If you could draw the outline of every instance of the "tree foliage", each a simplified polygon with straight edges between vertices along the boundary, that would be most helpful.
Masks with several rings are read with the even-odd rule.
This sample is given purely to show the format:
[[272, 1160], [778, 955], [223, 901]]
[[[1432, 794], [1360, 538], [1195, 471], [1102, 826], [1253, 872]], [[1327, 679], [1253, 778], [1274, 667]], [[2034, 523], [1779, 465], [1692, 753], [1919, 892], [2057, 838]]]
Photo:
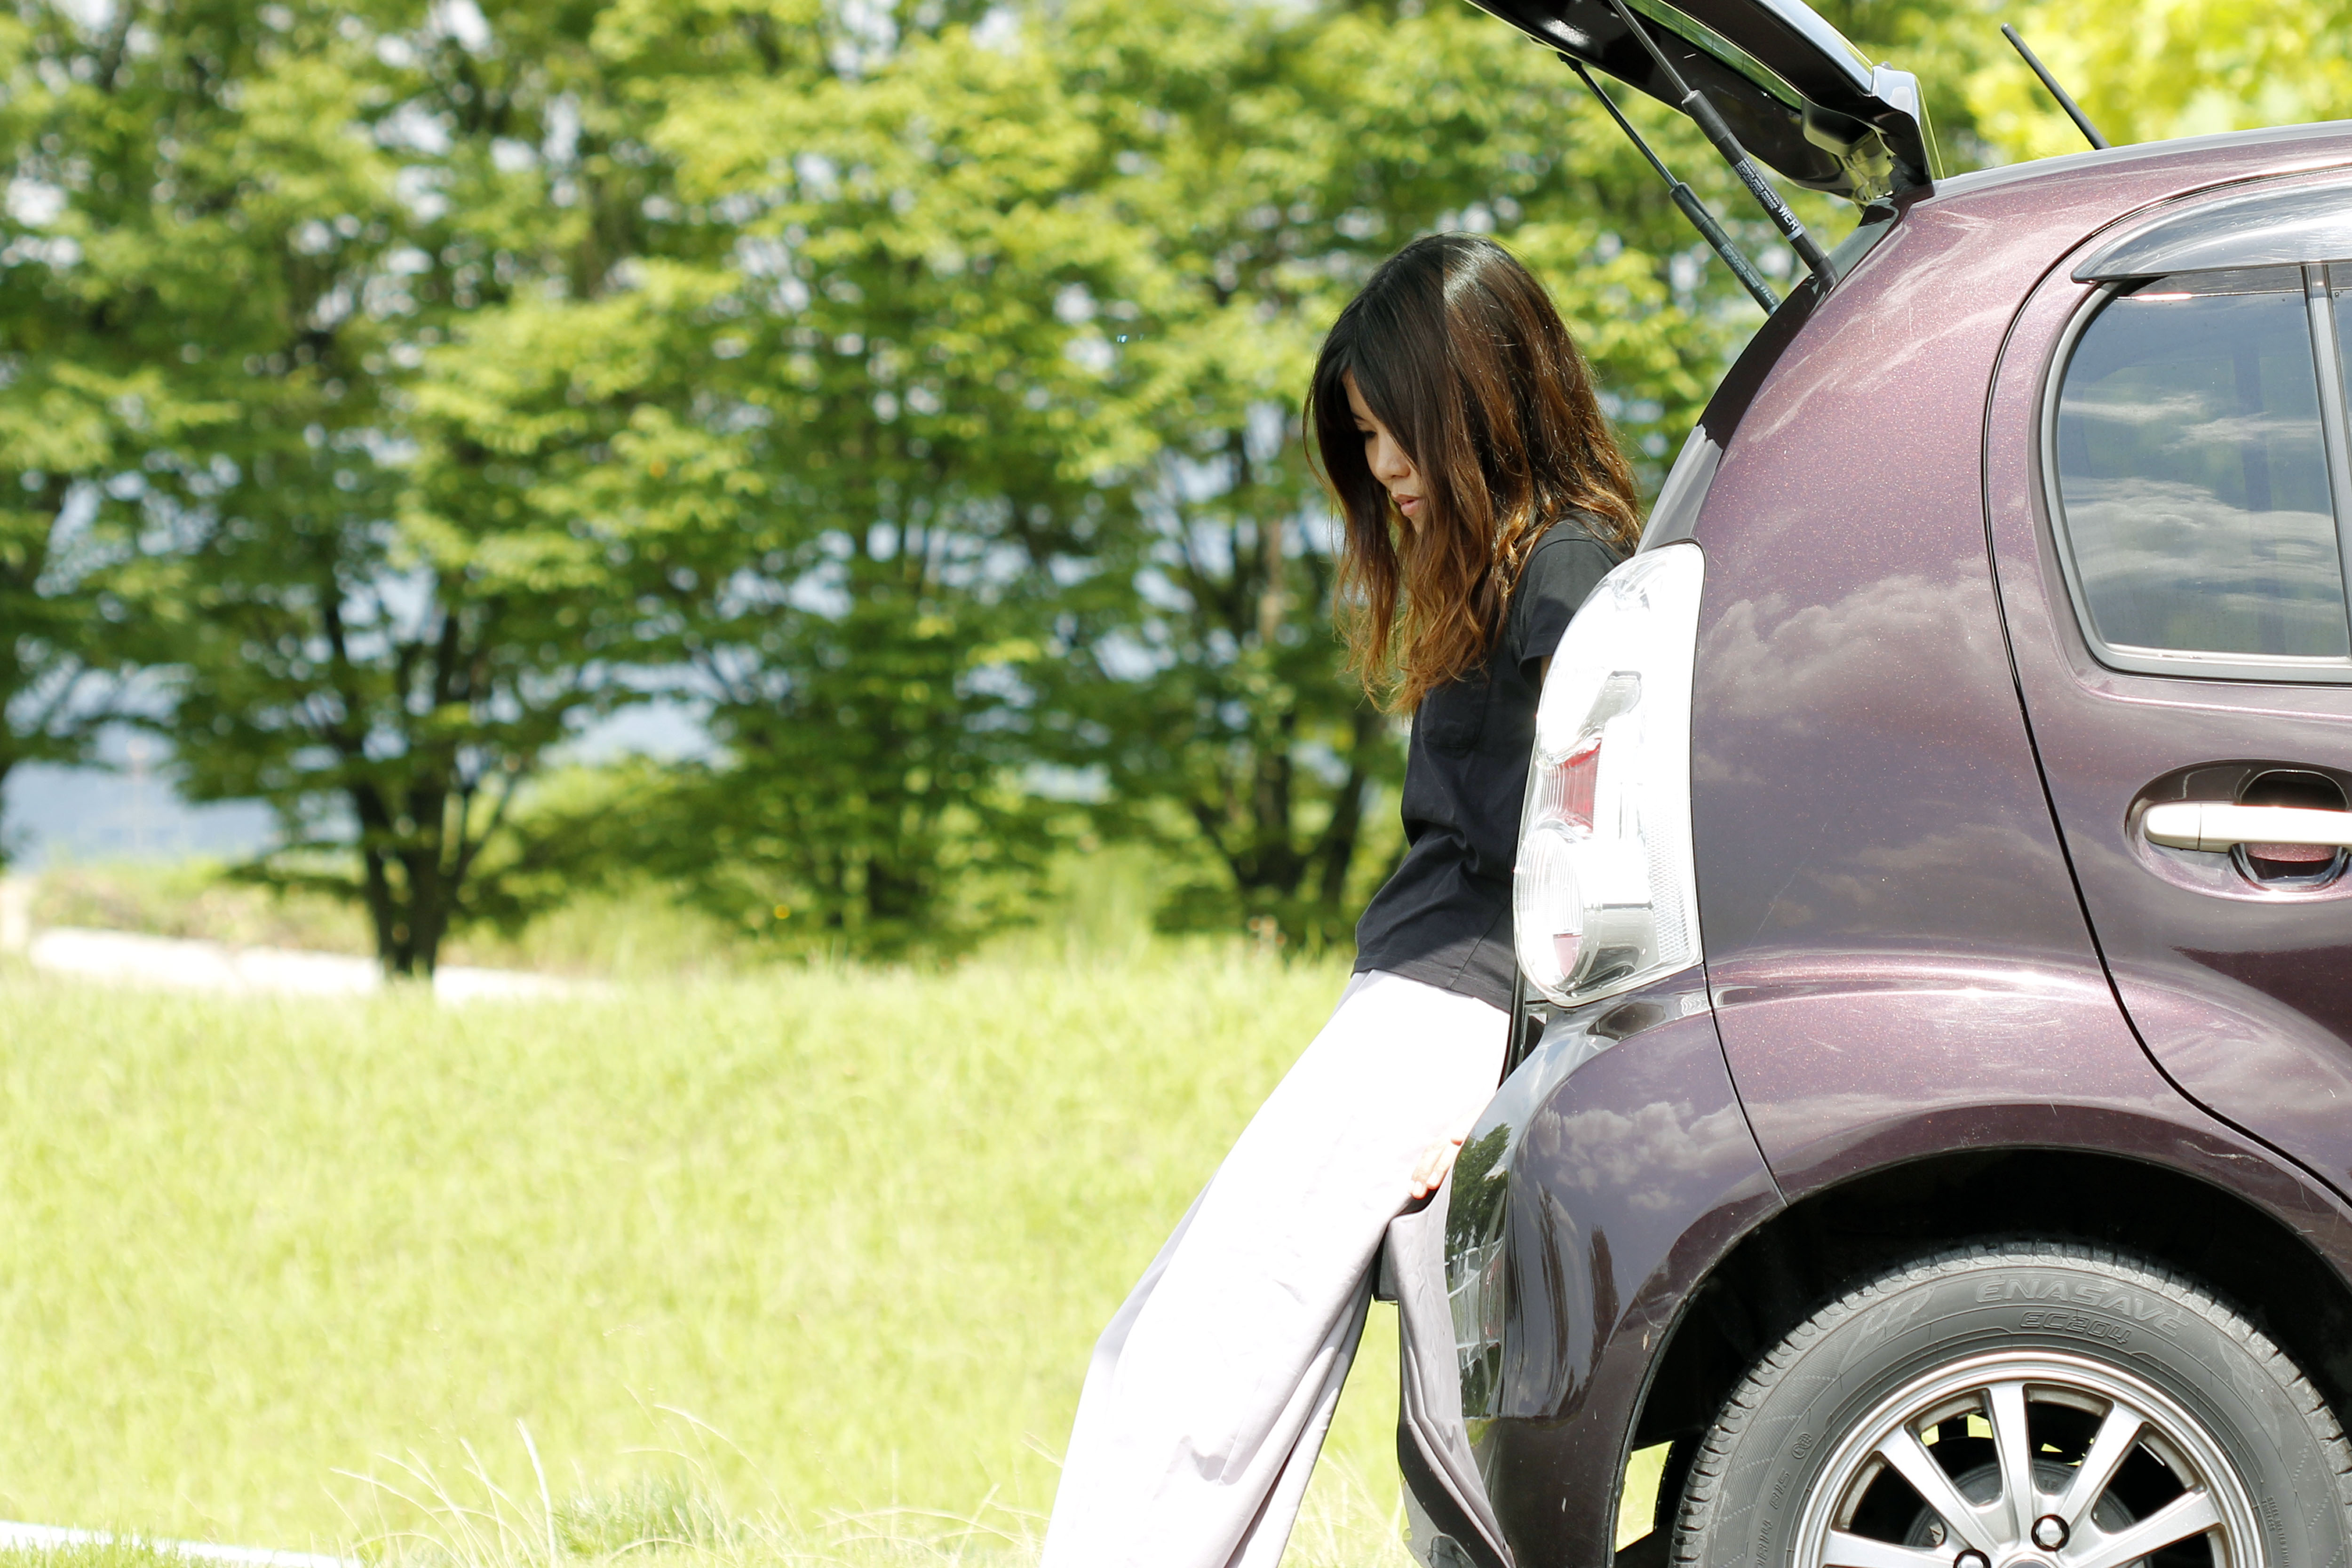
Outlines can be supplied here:
[[[604, 70], [586, 37], [595, 16], [557, 6], [501, 12], [502, 32], [467, 9], [160, 4], [39, 8], [20, 63], [28, 146], [43, 151], [45, 282], [87, 299], [118, 378], [152, 377], [155, 391], [109, 389], [109, 440], [70, 473], [97, 501], [95, 529], [138, 547], [148, 656], [171, 672], [179, 766], [193, 797], [261, 796], [280, 808], [293, 860], [267, 870], [347, 889], [364, 903], [389, 968], [427, 972], [453, 920], [513, 912], [492, 869], [540, 858], [531, 845], [483, 859], [520, 788], [578, 719], [616, 700], [612, 671], [634, 649], [642, 576], [660, 564], [617, 517], [581, 507], [559, 457], [614, 456], [640, 404], [687, 383], [698, 347], [677, 337], [693, 308], [647, 280], [664, 247], [698, 242], [656, 217], [659, 171], [631, 132], [627, 81]], [[63, 346], [27, 360], [42, 377], [90, 379]]]
[[1034, 705], [1023, 676], [1060, 608], [1083, 603], [1124, 503], [1105, 479], [1140, 455], [1127, 387], [1076, 302], [1120, 298], [1137, 237], [1097, 192], [1107, 152], [1094, 130], [1025, 52], [979, 47], [964, 22], [947, 20], [814, 72], [757, 59], [675, 93], [658, 132], [691, 202], [738, 216], [734, 250], [709, 280], [734, 307], [704, 382], [728, 413], [730, 478], [745, 494], [677, 594], [671, 650], [724, 755], [689, 774], [671, 805], [672, 847], [708, 900], [758, 922], [782, 921], [786, 942], [886, 952], [954, 945], [978, 931], [1044, 861], [1052, 807], [1022, 786]]

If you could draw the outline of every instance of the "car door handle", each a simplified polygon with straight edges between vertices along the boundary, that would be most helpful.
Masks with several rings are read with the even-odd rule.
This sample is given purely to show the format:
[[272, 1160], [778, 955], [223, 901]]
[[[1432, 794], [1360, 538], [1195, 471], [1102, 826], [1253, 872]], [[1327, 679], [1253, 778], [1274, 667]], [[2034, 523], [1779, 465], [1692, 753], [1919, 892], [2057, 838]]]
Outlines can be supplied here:
[[2149, 842], [2176, 848], [2217, 851], [2245, 844], [2352, 847], [2352, 811], [2209, 802], [2169, 802], [2150, 805], [2143, 820], [2143, 830]]

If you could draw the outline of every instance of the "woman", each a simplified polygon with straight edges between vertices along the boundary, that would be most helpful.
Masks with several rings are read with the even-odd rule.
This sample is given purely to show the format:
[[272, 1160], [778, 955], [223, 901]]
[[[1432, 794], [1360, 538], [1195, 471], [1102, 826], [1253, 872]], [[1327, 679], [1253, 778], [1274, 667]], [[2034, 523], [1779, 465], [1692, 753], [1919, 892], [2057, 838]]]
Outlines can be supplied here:
[[1354, 668], [1370, 694], [1414, 714], [1402, 806], [1409, 849], [1359, 923], [1356, 971], [1329, 1021], [1255, 1116], [1103, 1334], [1091, 1361], [1045, 1544], [1045, 1568], [1275, 1566], [1281, 1555], [1360, 1333], [1377, 1252], [1390, 1220], [1436, 1190], [1500, 1074], [1513, 983], [1509, 881], [1543, 668], [1584, 596], [1634, 542], [1638, 525], [1632, 475], [1600, 412], [1586, 367], [1540, 284], [1497, 244], [1471, 235], [1418, 239], [1381, 266], [1335, 323], [1316, 367], [1307, 412], [1326, 480], [1345, 520], [1340, 577]]

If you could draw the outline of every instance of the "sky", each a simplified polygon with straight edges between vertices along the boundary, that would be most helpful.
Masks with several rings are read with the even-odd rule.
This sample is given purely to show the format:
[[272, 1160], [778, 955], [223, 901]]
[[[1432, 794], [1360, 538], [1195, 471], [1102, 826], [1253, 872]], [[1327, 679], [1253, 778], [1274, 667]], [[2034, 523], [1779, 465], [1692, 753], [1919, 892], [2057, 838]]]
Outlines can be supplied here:
[[[131, 732], [110, 729], [100, 738], [98, 766], [17, 765], [0, 787], [0, 842], [8, 845], [10, 870], [32, 873], [61, 865], [129, 861], [174, 861], [200, 857], [231, 861], [247, 857], [269, 844], [275, 825], [270, 812], [257, 801], [194, 805], [181, 799], [168, 780], [168, 756], [152, 737], [143, 760], [133, 759]], [[590, 730], [563, 750], [561, 762], [594, 763], [632, 752], [675, 758], [709, 751], [709, 742], [694, 714], [681, 706], [657, 703], [622, 713]]]
[[195, 806], [182, 801], [157, 770], [162, 750], [151, 739], [144, 766], [134, 766], [128, 753], [130, 736], [110, 731], [101, 741], [100, 759], [111, 766], [77, 767], [24, 763], [11, 771], [0, 798], [0, 841], [10, 847], [10, 869], [33, 872], [59, 864], [133, 860], [176, 860], [197, 857], [237, 858], [267, 844], [272, 825], [269, 812], [258, 803], [245, 802]]

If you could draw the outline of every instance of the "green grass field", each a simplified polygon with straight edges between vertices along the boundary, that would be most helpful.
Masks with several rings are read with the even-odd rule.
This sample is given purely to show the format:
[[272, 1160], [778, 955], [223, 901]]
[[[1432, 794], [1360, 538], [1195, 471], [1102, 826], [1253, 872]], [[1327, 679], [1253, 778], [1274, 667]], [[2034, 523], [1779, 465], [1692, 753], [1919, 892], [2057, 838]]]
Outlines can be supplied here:
[[[1119, 962], [999, 957], [939, 974], [793, 970], [691, 984], [632, 984], [602, 1001], [438, 1009], [416, 996], [335, 1004], [199, 999], [0, 975], [0, 1512], [16, 1519], [278, 1546], [488, 1563], [609, 1555], [651, 1535], [743, 1562], [1018, 1561], [1032, 1553], [1090, 1340], [1261, 1097], [1318, 1025], [1344, 978], [1339, 965], [1284, 965], [1239, 950], [1139, 946]], [[1379, 1309], [1292, 1562], [1394, 1564], [1393, 1327]]]

